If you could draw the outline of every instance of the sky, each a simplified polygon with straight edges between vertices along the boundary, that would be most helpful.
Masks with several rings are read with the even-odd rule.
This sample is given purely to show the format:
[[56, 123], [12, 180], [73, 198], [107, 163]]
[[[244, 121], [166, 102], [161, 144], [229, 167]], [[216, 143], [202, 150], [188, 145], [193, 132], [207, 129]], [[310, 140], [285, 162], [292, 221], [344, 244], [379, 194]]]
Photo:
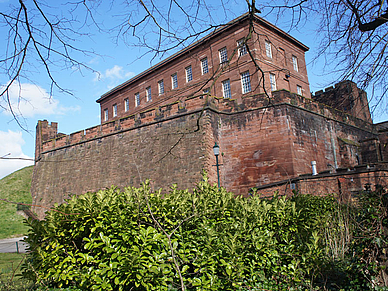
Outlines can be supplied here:
[[[109, 31], [98, 30], [95, 26], [90, 25], [90, 35], [84, 36], [80, 35], [72, 42], [79, 47], [93, 52], [86, 55], [75, 53], [76, 57], [93, 70], [83, 69], [79, 70], [74, 66], [55, 66], [55, 58], [53, 62], [53, 72], [55, 79], [61, 87], [69, 90], [71, 94], [60, 92], [54, 88], [52, 92], [43, 67], [32, 60], [29, 75], [21, 80], [20, 84], [11, 86], [9, 92], [9, 98], [18, 117], [19, 124], [9, 111], [0, 110], [0, 157], [13, 158], [18, 159], [0, 159], [0, 179], [16, 170], [33, 164], [35, 145], [35, 128], [38, 120], [46, 119], [50, 122], [58, 122], [58, 131], [67, 134], [91, 127], [100, 123], [100, 110], [96, 100], [104, 93], [143, 71], [161, 59], [151, 60], [151, 55], [144, 55], [146, 48], [129, 46], [127, 45], [136, 42], [135, 38], [127, 38], [118, 42]], [[314, 92], [322, 89], [333, 83], [335, 76], [324, 71], [322, 63], [311, 63], [318, 49], [317, 35], [314, 23], [307, 23], [302, 29], [289, 33], [311, 49], [306, 54], [307, 69], [310, 83], [310, 90]], [[96, 13], [96, 21], [101, 21], [101, 27], [112, 27], [117, 19], [110, 18], [104, 19], [104, 9], [109, 10], [109, 7], [98, 7], [100, 13]], [[228, 17], [228, 21], [246, 12], [245, 5], [241, 5], [237, 2], [232, 2], [236, 5], [230, 9], [234, 12]], [[0, 73], [0, 87], [7, 85], [9, 81], [8, 76]], [[4, 11], [10, 4], [12, 0], [0, 0], [0, 11]], [[373, 121], [378, 122], [388, 120], [387, 116], [376, 116]], [[0, 27], [0, 36], [6, 37], [7, 33], [4, 27]], [[274, 23], [275, 19], [270, 16], [265, 18]], [[119, 10], [113, 14], [111, 10], [109, 15], [120, 15]], [[4, 101], [0, 99], [0, 106], [4, 105]], [[280, 23], [279, 28], [287, 30]], [[88, 25], [81, 28], [87, 31]], [[216, 2], [213, 7], [218, 7]], [[220, 15], [222, 19], [226, 15]]]

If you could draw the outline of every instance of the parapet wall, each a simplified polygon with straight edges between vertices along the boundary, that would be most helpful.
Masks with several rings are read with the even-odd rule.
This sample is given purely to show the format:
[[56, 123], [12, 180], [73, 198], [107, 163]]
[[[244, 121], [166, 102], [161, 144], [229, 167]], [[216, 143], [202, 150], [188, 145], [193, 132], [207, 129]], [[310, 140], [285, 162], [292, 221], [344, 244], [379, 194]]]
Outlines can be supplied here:
[[[78, 133], [55, 139], [56, 144], [61, 146], [42, 153], [36, 161], [31, 186], [33, 204], [41, 206], [33, 209], [40, 219], [44, 216], [44, 212], [56, 203], [63, 203], [65, 199], [72, 195], [78, 195], [90, 191], [97, 191], [113, 185], [122, 189], [128, 186], [138, 186], [149, 178], [151, 188], [156, 190], [160, 188], [167, 189], [174, 183], [184, 189], [193, 187], [201, 178], [201, 170], [209, 168], [211, 147], [215, 143], [207, 129], [209, 122], [205, 111], [202, 117], [199, 113], [188, 114], [172, 119], [137, 127], [133, 130], [107, 133], [100, 135], [101, 131], [97, 129], [91, 138], [82, 140], [83, 135]], [[72, 138], [73, 144], [66, 144], [65, 140]], [[74, 143], [75, 137], [79, 138], [78, 143]], [[108, 131], [109, 127], [105, 125], [104, 129]], [[89, 133], [94, 131], [89, 129]]]
[[379, 189], [379, 187], [388, 188], [388, 163], [378, 163], [378, 164], [358, 166], [359, 167], [344, 169], [335, 173], [320, 173], [314, 176], [310, 174], [300, 176], [293, 179], [286, 180], [256, 188], [257, 193], [264, 197], [272, 197], [274, 192], [278, 192], [281, 195], [292, 196], [295, 192], [298, 193], [318, 195], [326, 195], [329, 193], [336, 193], [341, 200], [346, 201], [355, 197], [360, 191], [364, 190], [369, 184], [370, 190], [375, 191]]
[[[171, 118], [177, 118], [186, 114], [201, 111], [205, 109], [211, 109], [217, 112], [229, 113], [233, 113], [275, 106], [282, 104], [288, 104], [314, 113], [336, 121], [368, 131], [373, 131], [373, 125], [370, 123], [329, 106], [290, 92], [285, 90], [279, 90], [272, 93], [270, 98], [262, 94], [243, 97], [240, 102], [234, 99], [229, 99], [217, 98], [210, 96], [196, 96], [140, 112], [118, 119], [66, 135], [61, 133], [49, 134], [40, 133], [41, 138], [38, 139], [38, 126], [37, 131], [36, 160], [41, 153], [78, 144], [86, 141], [121, 132], [160, 122], [162, 120], [167, 120]], [[50, 128], [51, 132], [53, 128], [57, 128], [55, 122], [55, 127]]]

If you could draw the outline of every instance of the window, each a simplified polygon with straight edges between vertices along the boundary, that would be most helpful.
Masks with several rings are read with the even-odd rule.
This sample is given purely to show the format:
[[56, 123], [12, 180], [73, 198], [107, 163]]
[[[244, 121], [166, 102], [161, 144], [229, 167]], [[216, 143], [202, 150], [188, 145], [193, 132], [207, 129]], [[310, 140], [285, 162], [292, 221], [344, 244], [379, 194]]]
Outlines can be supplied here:
[[189, 82], [193, 79], [192, 74], [192, 68], [193, 67], [190, 66], [186, 67], [185, 72], [186, 70], [186, 82]]
[[135, 105], [136, 107], [140, 105], [140, 95], [141, 94], [137, 93], [135, 95]]
[[164, 93], [164, 81], [162, 80], [161, 79], [158, 83], [158, 89], [159, 95], [165, 94]]
[[271, 91], [275, 91], [276, 89], [276, 79], [275, 74], [270, 73], [270, 79]]
[[125, 111], [129, 111], [129, 100], [127, 97], [124, 101], [125, 109]]
[[298, 85], [297, 86], [297, 94], [302, 96], [302, 87]]
[[108, 119], [108, 109], [104, 109], [104, 121], [107, 121]]
[[116, 117], [117, 115], [117, 104], [114, 104], [113, 107], [113, 117]]
[[205, 58], [201, 60], [202, 75], [207, 74], [209, 72], [208, 67], [208, 62], [207, 58]]
[[285, 67], [286, 65], [287, 67], [287, 61], [285, 51], [283, 48], [279, 47], [280, 56], [282, 57], [282, 61]]
[[243, 94], [247, 93], [251, 91], [251, 87], [250, 76], [249, 71], [242, 73], [241, 76], [242, 88], [242, 92]]
[[228, 79], [222, 82], [223, 93], [223, 97], [225, 98], [229, 98], [227, 99], [231, 98], [231, 93], [230, 80]]
[[270, 42], [266, 40], [265, 42], [266, 56], [270, 58], [272, 58], [272, 47]]
[[228, 60], [227, 51], [226, 47], [223, 48], [219, 50], [220, 63], [226, 63]]
[[298, 72], [298, 61], [296, 56], [292, 56], [293, 69], [297, 72]]
[[241, 39], [237, 41], [237, 44], [239, 52], [239, 56], [243, 56], [243, 55], [247, 54], [247, 48], [245, 42], [244, 44], [244, 39]]
[[152, 101], [151, 92], [151, 87], [147, 87], [146, 90], [146, 98], [147, 102]]
[[178, 86], [178, 84], [177, 73], [175, 73], [171, 76], [172, 82], [171, 80], [172, 84], [172, 89], [176, 89]]

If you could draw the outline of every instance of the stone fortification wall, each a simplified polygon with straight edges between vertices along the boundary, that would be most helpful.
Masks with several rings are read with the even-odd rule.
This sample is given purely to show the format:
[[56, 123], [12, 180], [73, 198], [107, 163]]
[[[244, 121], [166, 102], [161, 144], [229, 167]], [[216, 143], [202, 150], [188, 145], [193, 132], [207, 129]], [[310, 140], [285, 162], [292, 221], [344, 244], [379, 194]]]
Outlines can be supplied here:
[[[215, 159], [211, 149], [216, 141], [221, 146], [221, 184], [234, 193], [246, 195], [250, 188], [297, 176], [310, 171], [310, 160], [317, 160], [320, 170], [325, 170], [328, 162], [334, 163], [334, 156], [340, 154], [337, 137], [342, 136], [344, 140], [356, 140], [361, 136], [373, 137], [372, 125], [356, 118], [298, 95], [282, 90], [274, 93], [270, 100], [264, 94], [245, 97], [240, 103], [235, 100], [213, 98], [209, 96], [197, 96], [125, 117], [68, 135], [58, 134], [53, 138], [45, 141], [38, 137], [52, 137], [53, 123], [50, 127], [47, 121], [40, 122], [40, 131], [50, 130], [50, 136], [43, 132], [37, 132], [37, 154], [31, 190], [35, 204], [49, 207], [55, 203], [62, 203], [65, 198], [72, 194], [79, 194], [115, 185], [121, 187], [132, 185], [136, 186], [146, 179], [151, 179], [151, 184], [154, 189], [168, 187], [175, 182], [182, 188], [192, 188], [201, 177], [201, 171], [206, 169], [212, 182], [216, 182], [216, 174]], [[34, 209], [41, 218], [45, 214], [42, 208]]]
[[[40, 152], [44, 153], [56, 149], [73, 145], [104, 136], [121, 132], [126, 130], [140, 127], [177, 117], [181, 114], [188, 112], [199, 111], [205, 108], [211, 108], [218, 112], [232, 113], [247, 110], [254, 110], [260, 108], [265, 108], [284, 103], [308, 111], [313, 112], [326, 118], [342, 123], [364, 129], [368, 131], [373, 131], [373, 125], [363, 120], [321, 103], [315, 102], [311, 99], [303, 97], [285, 90], [274, 91], [270, 99], [263, 94], [246, 96], [239, 105], [236, 100], [232, 99], [215, 98], [211, 96], [196, 96], [148, 110], [131, 115], [67, 135], [63, 134], [42, 134], [44, 137], [37, 141], [37, 148], [41, 147]], [[52, 128], [57, 129], [57, 123], [52, 123]]]
[[[317, 104], [311, 103], [297, 95], [289, 94], [285, 90], [278, 93], [279, 102], [271, 106], [230, 113], [223, 112], [213, 116], [212, 122], [214, 133], [213, 135], [218, 137], [221, 150], [224, 154], [222, 158], [221, 177], [222, 184], [229, 190], [237, 194], [245, 195], [253, 187], [258, 187], [311, 172], [311, 161], [316, 161], [318, 172], [331, 172], [338, 168], [350, 165], [354, 166], [362, 162], [362, 152], [360, 146], [356, 146], [359, 140], [374, 138], [376, 135], [369, 124], [346, 116], [342, 116], [340, 112]], [[341, 141], [345, 141], [349, 144], [341, 145]], [[283, 93], [285, 98], [281, 98]], [[297, 101], [307, 101], [302, 103]]]
[[[35, 164], [31, 191], [33, 198], [33, 204], [49, 207], [55, 203], [63, 203], [64, 199], [73, 194], [79, 194], [104, 188], [114, 185], [123, 188], [130, 185], [137, 186], [147, 179], [151, 179], [152, 188], [157, 189], [161, 187], [166, 188], [176, 183], [183, 188], [192, 188], [201, 178], [201, 170], [207, 168], [209, 163], [208, 149], [206, 141], [206, 116], [199, 120], [199, 113], [192, 113], [175, 119], [156, 123], [111, 135], [107, 135], [63, 147], [43, 153]], [[44, 216], [45, 208], [34, 208], [40, 218]], [[200, 126], [199, 131], [196, 124], [200, 120]]]

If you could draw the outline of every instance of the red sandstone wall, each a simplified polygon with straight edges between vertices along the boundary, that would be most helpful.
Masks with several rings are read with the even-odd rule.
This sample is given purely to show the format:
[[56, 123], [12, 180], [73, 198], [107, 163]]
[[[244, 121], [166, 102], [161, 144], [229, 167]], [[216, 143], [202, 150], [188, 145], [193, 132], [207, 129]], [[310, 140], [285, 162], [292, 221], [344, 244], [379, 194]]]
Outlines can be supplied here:
[[[35, 164], [31, 191], [33, 198], [33, 204], [42, 205], [48, 207], [54, 203], [60, 203], [71, 194], [79, 194], [89, 191], [93, 191], [113, 185], [120, 187], [125, 187], [130, 185], [137, 186], [146, 179], [151, 179], [151, 186], [156, 189], [160, 187], [167, 188], [176, 182], [181, 188], [192, 188], [201, 178], [201, 170], [209, 164], [208, 157], [206, 153], [207, 147], [203, 138], [207, 120], [205, 115], [200, 121], [202, 127], [196, 131], [197, 127], [198, 114], [191, 114], [173, 120], [138, 128], [117, 134], [103, 137], [42, 154], [40, 160]], [[43, 216], [45, 210], [41, 208], [34, 208], [39, 217]]]
[[[299, 175], [311, 172], [310, 162], [315, 159], [319, 172], [332, 169], [327, 164], [335, 165], [334, 155], [337, 159], [338, 167], [354, 164], [354, 157], [344, 155], [345, 149], [341, 153], [340, 141], [352, 146], [357, 145], [358, 139], [375, 138], [371, 125], [330, 108], [315, 104], [310, 100], [286, 91], [276, 91], [270, 100], [265, 95], [245, 96], [241, 100], [210, 98], [187, 98], [181, 102], [163, 105], [154, 110], [148, 110], [68, 135], [57, 137], [40, 143], [42, 135], [50, 139], [51, 127], [37, 135], [37, 147], [41, 154], [35, 165], [31, 191], [35, 204], [49, 206], [56, 202], [61, 203], [66, 196], [116, 185], [122, 187], [129, 185], [137, 185], [146, 179], [150, 178], [155, 189], [160, 187], [167, 188], [174, 182], [183, 188], [191, 188], [201, 177], [202, 168], [208, 171], [211, 182], [216, 182], [215, 158], [212, 151], [215, 141], [219, 144], [221, 152], [220, 159], [221, 185], [238, 194], [246, 195], [251, 188], [295, 177]], [[43, 211], [39, 208], [35, 209], [42, 217]]]
[[[219, 143], [223, 155], [222, 160], [221, 175], [222, 185], [234, 193], [244, 195], [253, 187], [257, 187], [279, 181], [296, 177], [302, 174], [311, 173], [311, 161], [317, 161], [317, 172], [331, 171], [337, 168], [357, 165], [356, 153], [361, 155], [357, 147], [346, 155], [340, 146], [340, 140], [344, 140], [350, 143], [357, 144], [357, 140], [373, 137], [373, 133], [368, 130], [333, 120], [322, 115], [285, 104], [279, 104], [271, 107], [239, 112], [232, 114], [221, 113], [213, 116], [212, 123], [215, 138]], [[284, 100], [285, 95], [280, 99]]]
[[229, 190], [239, 194], [246, 194], [251, 187], [267, 184], [276, 181], [285, 179], [287, 176], [294, 177], [295, 173], [291, 151], [290, 138], [290, 133], [287, 126], [287, 118], [284, 107], [277, 107], [253, 111], [232, 115], [221, 115], [213, 121], [213, 126], [218, 128], [219, 142], [221, 150], [224, 153], [221, 170], [222, 184]]

